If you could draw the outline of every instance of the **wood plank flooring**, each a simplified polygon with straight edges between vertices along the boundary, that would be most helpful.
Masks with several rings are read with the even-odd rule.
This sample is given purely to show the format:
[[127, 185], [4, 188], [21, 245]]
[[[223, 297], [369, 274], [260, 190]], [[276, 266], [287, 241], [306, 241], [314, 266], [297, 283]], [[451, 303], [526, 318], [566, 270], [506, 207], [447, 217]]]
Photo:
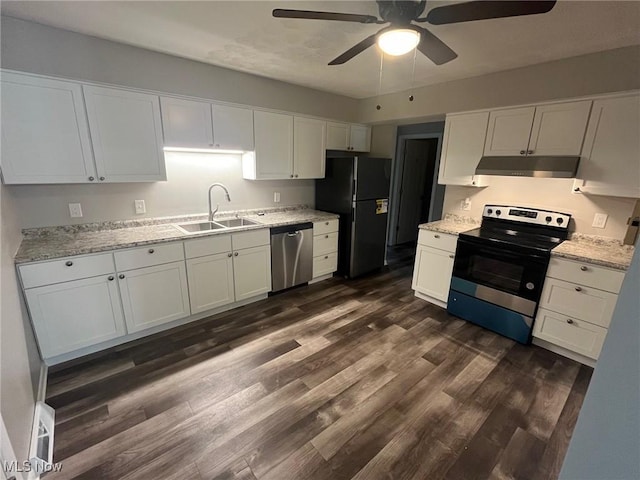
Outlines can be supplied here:
[[524, 346], [448, 315], [446, 311], [415, 298], [410, 288], [413, 249], [400, 249], [389, 257], [396, 262], [381, 273], [350, 281], [337, 278], [280, 294], [266, 300], [68, 364], [49, 373], [48, 401], [56, 410], [55, 461], [63, 464], [62, 471], [47, 474], [46, 479], [228, 479], [257, 480], [315, 479], [556, 479], [591, 376], [591, 369], [534, 346]]

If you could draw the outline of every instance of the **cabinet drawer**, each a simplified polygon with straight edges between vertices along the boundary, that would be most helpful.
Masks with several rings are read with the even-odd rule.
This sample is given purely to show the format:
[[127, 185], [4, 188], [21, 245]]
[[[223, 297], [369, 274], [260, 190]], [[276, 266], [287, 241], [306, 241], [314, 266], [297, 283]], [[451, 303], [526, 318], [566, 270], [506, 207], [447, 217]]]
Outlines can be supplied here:
[[183, 243], [176, 243], [156, 245], [150, 245], [143, 247], [115, 252], [114, 254], [116, 267], [118, 271], [122, 271], [146, 267], [184, 260], [184, 254]]
[[338, 248], [338, 233], [336, 232], [321, 235], [317, 235], [313, 237], [313, 254], [315, 258], [315, 256], [324, 255], [330, 253], [337, 252]]
[[535, 321], [533, 332], [534, 337], [536, 337], [593, 359], [597, 359], [602, 348], [608, 330], [584, 321], [567, 316], [562, 315], [540, 308]]
[[442, 233], [421, 229], [419, 230], [418, 244], [432, 247], [454, 253], [455, 251], [458, 237], [454, 235]]
[[547, 276], [566, 281], [593, 287], [614, 293], [619, 293], [624, 277], [624, 272], [603, 267], [596, 266], [586, 263], [552, 257], [547, 272]]
[[231, 252], [232, 248], [231, 243], [231, 235], [212, 235], [212, 236], [186, 241], [184, 242], [185, 255], [187, 259], [219, 254], [227, 252]]
[[313, 278], [332, 273], [337, 270], [337, 252], [329, 253], [329, 254], [317, 256], [313, 258], [313, 272], [312, 274]]
[[617, 300], [616, 294], [585, 286], [552, 278], [546, 278], [540, 302], [540, 306], [558, 313], [568, 315], [607, 328], [610, 323]]
[[232, 235], [232, 244], [233, 250], [237, 250], [267, 245], [270, 245], [270, 232], [267, 228], [263, 229], [236, 233]]
[[329, 220], [316, 222], [313, 223], [313, 236], [324, 234], [335, 232], [338, 232], [339, 228], [339, 221], [337, 218]]
[[24, 287], [29, 288], [75, 280], [92, 277], [114, 272], [114, 265], [112, 253], [107, 253], [98, 255], [70, 257], [39, 263], [18, 266]]

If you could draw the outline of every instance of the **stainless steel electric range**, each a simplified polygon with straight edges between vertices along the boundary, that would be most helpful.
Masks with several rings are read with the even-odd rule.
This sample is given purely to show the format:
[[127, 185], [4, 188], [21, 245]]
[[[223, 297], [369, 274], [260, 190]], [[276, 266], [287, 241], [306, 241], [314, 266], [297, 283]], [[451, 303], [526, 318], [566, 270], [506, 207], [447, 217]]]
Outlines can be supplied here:
[[451, 314], [494, 331], [524, 344], [530, 343], [532, 328], [550, 258], [550, 251], [567, 238], [571, 215], [539, 209], [500, 205], [485, 205], [480, 228], [459, 234], [447, 309]]

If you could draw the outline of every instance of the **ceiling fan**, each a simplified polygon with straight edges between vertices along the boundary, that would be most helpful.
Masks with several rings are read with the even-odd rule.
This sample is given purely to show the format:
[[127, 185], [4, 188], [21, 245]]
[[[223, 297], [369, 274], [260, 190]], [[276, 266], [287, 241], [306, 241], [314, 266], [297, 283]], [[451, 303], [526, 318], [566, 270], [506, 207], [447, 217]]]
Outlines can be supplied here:
[[414, 24], [413, 22], [438, 25], [471, 21], [547, 13], [554, 7], [556, 0], [531, 1], [519, 0], [512, 1], [508, 0], [489, 1], [479, 0], [441, 6], [431, 9], [425, 17], [421, 17], [425, 9], [426, 0], [413, 1], [377, 0], [381, 19], [371, 15], [284, 9], [273, 9], [273, 17], [284, 18], [326, 20], [372, 24], [390, 24], [349, 49], [331, 61], [328, 65], [339, 65], [345, 63], [377, 42], [383, 51], [391, 55], [402, 55], [416, 48], [437, 65], [442, 65], [455, 59], [458, 55], [437, 37], [426, 29]]

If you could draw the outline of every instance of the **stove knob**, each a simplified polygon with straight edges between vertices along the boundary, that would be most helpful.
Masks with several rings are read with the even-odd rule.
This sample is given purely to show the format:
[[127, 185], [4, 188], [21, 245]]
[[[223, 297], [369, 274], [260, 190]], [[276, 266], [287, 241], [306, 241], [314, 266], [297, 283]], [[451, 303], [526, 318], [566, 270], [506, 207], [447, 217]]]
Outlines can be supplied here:
[[556, 220], [559, 225], [560, 225], [564, 222], [563, 218], [559, 218], [561, 217], [557, 218], [557, 220]]
[[488, 209], [487, 212], [490, 216], [493, 212], [493, 211], [492, 209]]
[[545, 218], [546, 222], [550, 222], [552, 221], [552, 217], [550, 216], [548, 216]]
[[497, 216], [501, 215], [501, 210], [496, 210], [496, 214]]

